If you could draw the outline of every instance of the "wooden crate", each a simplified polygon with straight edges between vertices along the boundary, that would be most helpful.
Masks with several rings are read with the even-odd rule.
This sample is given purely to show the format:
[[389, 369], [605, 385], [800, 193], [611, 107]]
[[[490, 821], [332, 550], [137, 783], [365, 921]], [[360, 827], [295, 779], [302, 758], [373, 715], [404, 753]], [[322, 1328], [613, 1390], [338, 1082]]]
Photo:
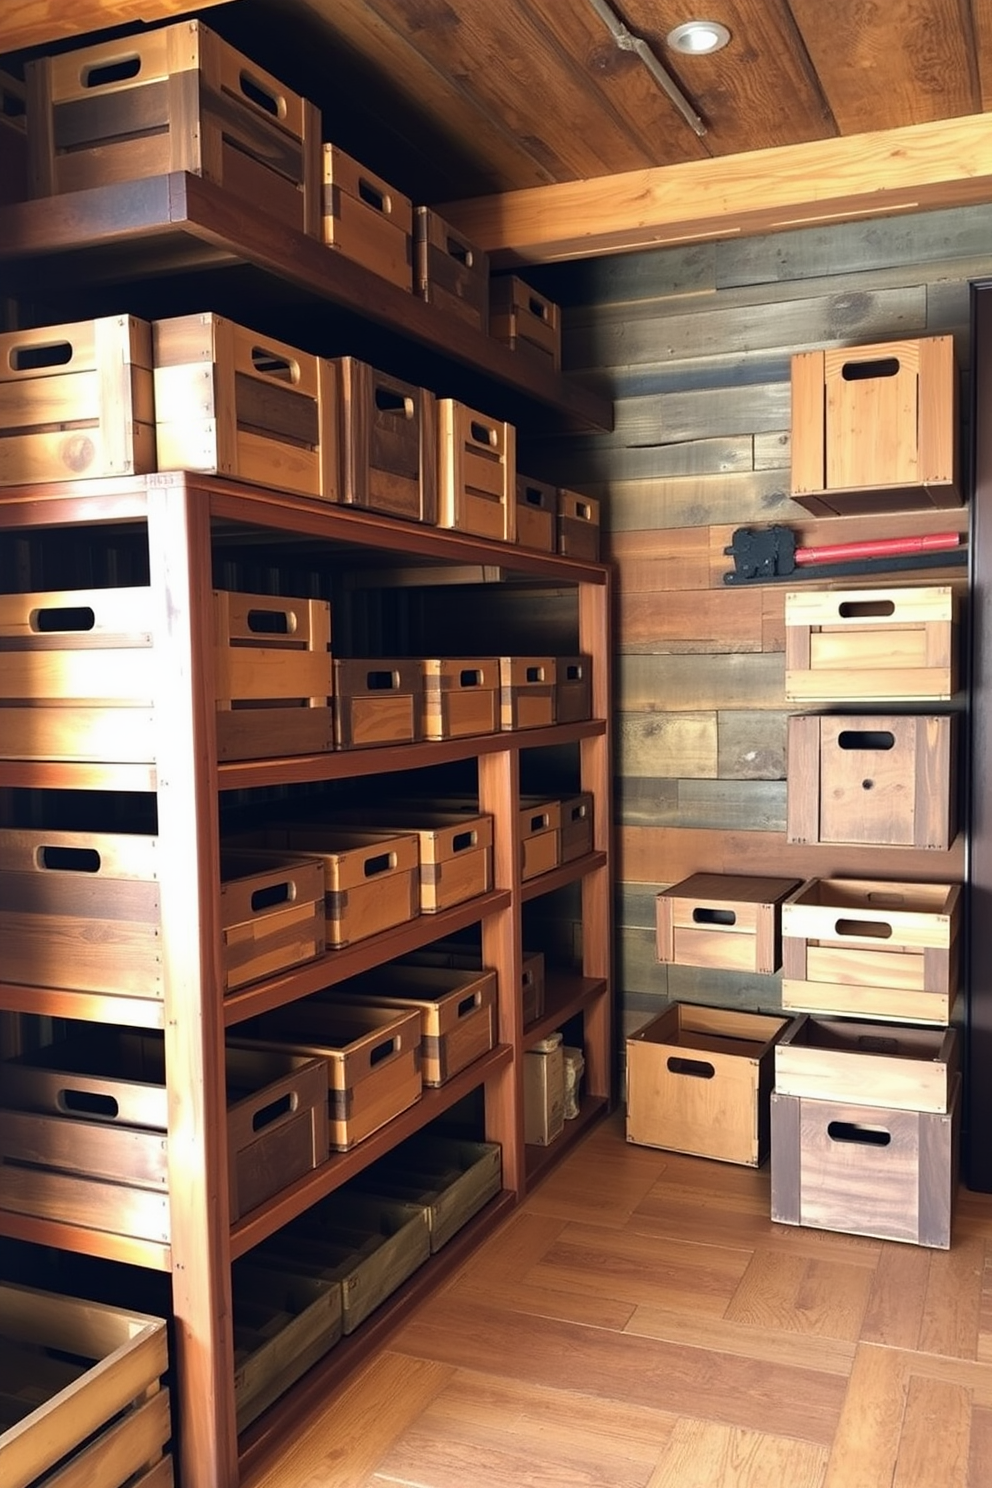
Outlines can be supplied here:
[[789, 701], [871, 699], [951, 699], [958, 687], [958, 604], [951, 585], [940, 586], [847, 590], [800, 589], [785, 594], [785, 696]]
[[419, 843], [420, 908], [422, 913], [435, 913], [490, 891], [493, 879], [493, 817], [488, 814], [454, 812], [434, 809], [429, 805], [401, 801], [395, 805], [355, 808], [337, 815], [342, 824], [353, 824], [374, 834], [416, 833]]
[[366, 363], [346, 355], [330, 362], [337, 380], [338, 439], [341, 471], [340, 498], [343, 502], [409, 520], [433, 524], [437, 518], [437, 427], [436, 400], [430, 391], [377, 370]]
[[[167, 1143], [168, 1120], [163, 1039], [157, 1033], [91, 1026], [84, 1032], [2, 1064], [4, 1109], [0, 1110], [0, 1152], [4, 1208], [164, 1244], [170, 1237]], [[260, 1204], [326, 1159], [328, 1150], [325, 1113], [326, 1077], [321, 1061], [270, 1050], [248, 1050], [231, 1045], [226, 1051], [230, 1205], [232, 1220]]]
[[556, 705], [555, 712], [556, 722], [561, 724], [585, 721], [592, 717], [592, 657], [587, 655], [556, 657], [555, 679], [556, 683]]
[[257, 213], [270, 214], [295, 230], [319, 237], [320, 111], [199, 22], [192, 20], [38, 59], [26, 65], [32, 196], [48, 196], [180, 171], [205, 177]]
[[465, 1141], [425, 1132], [405, 1142], [362, 1174], [356, 1181], [356, 1188], [371, 1195], [413, 1204], [426, 1211], [431, 1253], [436, 1253], [492, 1198], [500, 1192], [502, 1179], [501, 1148], [498, 1143]]
[[145, 474], [156, 470], [155, 425], [151, 326], [131, 316], [117, 315], [0, 334], [0, 486]]
[[169, 1488], [174, 1480], [169, 1444], [172, 1433], [170, 1392], [164, 1380], [170, 1365], [166, 1320], [58, 1293], [3, 1282], [0, 1286], [0, 1357], [3, 1361], [4, 1405], [0, 1428], [0, 1476], [5, 1488], [41, 1488], [41, 1484], [85, 1484], [98, 1488]]
[[[481, 951], [476, 947], [453, 941], [436, 941], [403, 958], [406, 963], [473, 970], [482, 970]], [[543, 952], [525, 952], [522, 958], [522, 969], [520, 983], [520, 998], [522, 1006], [522, 1020], [525, 1027], [544, 1015], [545, 1006], [545, 960]]]
[[331, 632], [330, 606], [326, 601], [215, 590], [214, 595], [214, 656], [217, 702], [217, 747], [220, 760], [246, 759], [326, 752], [333, 747]]
[[503, 730], [515, 730], [549, 726], [556, 721], [556, 690], [557, 670], [555, 657], [499, 657], [500, 690], [500, 725]]
[[892, 847], [904, 846], [941, 851], [949, 849], [957, 833], [956, 762], [957, 719], [951, 715], [889, 715], [885, 716], [811, 715], [788, 718], [787, 841], [794, 843], [853, 843]]
[[958, 377], [951, 335], [800, 353], [792, 357], [791, 498], [816, 515], [845, 515], [961, 506], [964, 498], [959, 471], [958, 430]]
[[28, 195], [28, 157], [26, 123], [26, 105], [24, 84], [0, 69], [0, 207], [25, 201]]
[[489, 328], [489, 259], [487, 253], [477, 248], [461, 233], [428, 206], [416, 206], [413, 213], [414, 277], [415, 291], [426, 301], [444, 313], [456, 316], [486, 335]]
[[498, 732], [499, 663], [497, 658], [423, 658], [421, 662], [424, 690], [424, 710], [423, 733], [425, 738], [436, 740]]
[[557, 510], [557, 551], [562, 555], [578, 559], [598, 562], [600, 554], [600, 504], [597, 500], [559, 487]]
[[561, 862], [561, 834], [562, 820], [560, 800], [537, 797], [521, 797], [519, 828], [521, 855], [521, 879], [526, 881], [554, 868]]
[[155, 680], [152, 596], [148, 587], [0, 594], [0, 748], [7, 759], [132, 762], [153, 761], [157, 755], [153, 725]]
[[235, 1260], [232, 1267], [232, 1292], [234, 1340], [234, 1387], [237, 1430], [242, 1431], [339, 1341], [342, 1334], [342, 1293], [339, 1281], [298, 1274], [261, 1250]]
[[179, 469], [226, 476], [237, 480], [333, 502], [339, 499], [335, 377], [331, 365], [325, 360], [215, 314], [203, 312], [153, 322], [154, 375], [157, 461], [160, 470]]
[[393, 962], [350, 980], [346, 985], [347, 996], [376, 1005], [396, 1009], [419, 1009], [422, 1022], [422, 1069], [425, 1086], [439, 1087], [496, 1045], [497, 997], [497, 974], [491, 968], [475, 972]]
[[347, 258], [356, 260], [373, 273], [409, 292], [413, 292], [412, 201], [332, 143], [323, 145], [323, 174], [322, 223], [323, 241]]
[[783, 965], [782, 1006], [791, 1011], [948, 1025], [959, 989], [962, 888], [957, 884], [883, 882], [870, 880], [808, 879], [782, 906]]
[[512, 424], [496, 421], [450, 398], [438, 398], [439, 526], [493, 540], [512, 542], [516, 539], [516, 507], [515, 491], [516, 431]]
[[591, 792], [579, 792], [574, 796], [562, 799], [560, 806], [560, 859], [562, 863], [572, 861], [593, 851], [594, 843], [594, 799]]
[[561, 364], [561, 327], [559, 307], [516, 275], [498, 275], [490, 281], [490, 334], [514, 350], [536, 358], [550, 370], [559, 371]]
[[657, 955], [659, 962], [767, 974], [777, 971], [781, 964], [781, 905], [798, 884], [796, 879], [698, 873], [660, 892], [656, 898]]
[[663, 1013], [626, 1039], [627, 1077], [626, 1139], [632, 1143], [674, 1150], [750, 1166], [759, 1166], [767, 1156], [769, 1141], [769, 1098], [773, 1082], [773, 1054], [789, 1020], [770, 1015], [672, 1003]]
[[422, 1036], [419, 1009], [374, 1006], [345, 996], [328, 994], [327, 1000], [306, 999], [252, 1021], [238, 1041], [252, 1048], [271, 1047], [321, 1061], [326, 1089], [325, 1102], [329, 1147], [346, 1152], [418, 1101], [422, 1092]]
[[224, 846], [221, 852], [220, 902], [224, 988], [227, 992], [314, 958], [324, 953], [326, 943], [323, 868], [318, 856], [268, 850], [237, 849]]
[[336, 659], [334, 663], [335, 744], [339, 750], [417, 742], [422, 738], [424, 714], [424, 682], [420, 661], [408, 659]]
[[525, 1050], [523, 1075], [524, 1115], [524, 1139], [526, 1143], [541, 1146], [549, 1146], [561, 1135], [564, 1128], [564, 1063], [562, 1034], [556, 1031]]
[[518, 475], [516, 479], [516, 541], [520, 546], [546, 552], [555, 552], [557, 536], [557, 488], [553, 485]]
[[948, 1250], [950, 1246], [953, 1204], [957, 1187], [961, 1076], [956, 1075], [946, 1113], [847, 1103], [841, 1099], [811, 1099], [773, 1091], [771, 1098], [771, 1220]]
[[525, 952], [522, 959], [521, 990], [522, 1012], [523, 1024], [525, 1028], [544, 1015], [545, 1008], [545, 960], [543, 952]]
[[311, 823], [270, 829], [261, 835], [266, 843], [320, 858], [324, 871], [325, 932], [327, 947], [338, 949], [413, 919], [419, 914], [419, 839], [413, 831], [391, 836], [332, 823]]
[[775, 1049], [775, 1086], [782, 1094], [832, 1100], [858, 1105], [872, 1103], [905, 1110], [947, 1113], [960, 1058], [956, 1030], [825, 1018], [802, 1014], [791, 1022]]

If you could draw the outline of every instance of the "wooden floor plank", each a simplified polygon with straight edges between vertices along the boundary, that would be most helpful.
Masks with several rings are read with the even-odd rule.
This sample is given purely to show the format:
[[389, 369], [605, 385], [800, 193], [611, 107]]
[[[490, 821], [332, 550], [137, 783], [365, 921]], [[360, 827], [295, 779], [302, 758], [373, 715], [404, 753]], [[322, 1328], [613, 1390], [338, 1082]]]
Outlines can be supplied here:
[[960, 1386], [913, 1376], [908, 1383], [904, 1426], [900, 1441], [892, 1488], [918, 1488], [919, 1484], [930, 1482], [943, 1488], [967, 1488], [967, 1482], [972, 1410], [969, 1392]]
[[789, 1488], [821, 1488], [826, 1462], [826, 1449], [813, 1444], [695, 1420], [681, 1420], [648, 1488], [754, 1488], [767, 1488], [771, 1484], [785, 1485]]
[[624, 1331], [671, 1342], [682, 1342], [721, 1353], [740, 1355], [756, 1363], [793, 1364], [798, 1368], [809, 1368], [839, 1374], [846, 1379], [852, 1367], [855, 1351], [855, 1344], [832, 1338], [811, 1337], [764, 1326], [751, 1326], [745, 1323], [668, 1311], [648, 1306], [634, 1308]]
[[978, 1357], [979, 1324], [986, 1253], [986, 1241], [977, 1235], [958, 1240], [948, 1251], [934, 1251], [931, 1257], [926, 1296], [918, 1346], [924, 1352], [970, 1359]]
[[907, 1386], [906, 1354], [874, 1345], [860, 1345], [854, 1363], [838, 1428], [829, 1457], [823, 1488], [874, 1488], [890, 1484], [902, 1430]]
[[864, 1342], [883, 1344], [898, 1348], [912, 1349], [917, 1347], [926, 1299], [931, 1252], [923, 1248], [893, 1244], [882, 1248], [876, 1267], [860, 1336]]
[[992, 1410], [977, 1407], [972, 1410], [971, 1432], [970, 1436], [968, 1474], [966, 1481], [967, 1488], [989, 1488], [989, 1484], [992, 1479]]
[[873, 1275], [866, 1268], [827, 1257], [811, 1258], [799, 1254], [788, 1256], [762, 1249], [754, 1254], [745, 1276], [727, 1311], [728, 1320], [788, 1331], [855, 1341], [860, 1333]]

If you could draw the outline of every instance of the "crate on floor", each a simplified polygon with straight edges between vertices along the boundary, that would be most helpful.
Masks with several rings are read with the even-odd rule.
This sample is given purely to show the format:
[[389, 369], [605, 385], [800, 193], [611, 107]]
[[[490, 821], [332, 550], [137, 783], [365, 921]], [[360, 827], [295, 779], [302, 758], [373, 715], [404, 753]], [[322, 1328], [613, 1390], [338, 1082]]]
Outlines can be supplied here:
[[918, 1111], [947, 1112], [960, 1060], [957, 1032], [951, 1028], [933, 1028], [818, 1017], [804, 1013], [793, 1020], [775, 1048], [775, 1085], [779, 1093], [817, 1099], [833, 1099], [851, 1104], [873, 1104]]
[[491, 335], [515, 351], [532, 358], [549, 371], [559, 372], [561, 364], [561, 319], [558, 305], [535, 290], [517, 275], [499, 275], [490, 279], [489, 324]]
[[324, 143], [323, 148], [322, 234], [325, 244], [402, 290], [413, 293], [413, 209], [411, 200], [333, 143]]
[[790, 1020], [772, 1015], [674, 1003], [626, 1040], [627, 1080], [627, 1141], [757, 1167], [766, 1159], [769, 1144], [769, 1098], [773, 1084], [775, 1048]]
[[234, 1341], [234, 1389], [237, 1430], [242, 1431], [339, 1341], [342, 1335], [342, 1292], [339, 1280], [295, 1274], [289, 1266], [272, 1261], [266, 1253], [253, 1252], [234, 1261], [232, 1268], [232, 1302]]
[[586, 721], [592, 717], [592, 657], [588, 655], [555, 657], [556, 693], [556, 722], [562, 724]]
[[557, 489], [554, 485], [518, 475], [516, 479], [516, 542], [521, 546], [540, 551], [555, 552], [557, 532]]
[[500, 694], [500, 725], [503, 730], [516, 730], [552, 726], [556, 717], [556, 698], [557, 666], [555, 657], [541, 656], [505, 656], [499, 658]]
[[436, 211], [426, 206], [416, 206], [413, 215], [415, 287], [419, 296], [445, 314], [454, 316], [486, 335], [489, 328], [489, 257], [450, 224]]
[[0, 1418], [0, 1477], [6, 1488], [38, 1488], [42, 1484], [86, 1482], [96, 1488], [168, 1488], [173, 1483], [171, 1402], [167, 1379], [169, 1364], [167, 1320], [76, 1297], [5, 1282], [0, 1285], [0, 1357], [3, 1361], [3, 1409]]
[[370, 1194], [411, 1203], [426, 1210], [432, 1253], [437, 1253], [501, 1188], [501, 1146], [497, 1143], [468, 1141], [422, 1132], [404, 1143], [366, 1170], [354, 1183], [357, 1188]]
[[867, 716], [824, 714], [788, 718], [787, 809], [787, 839], [790, 843], [813, 844], [842, 843], [948, 851], [957, 833], [957, 798], [956, 775], [957, 721], [953, 715], [899, 715]]
[[600, 555], [600, 502], [592, 498], [559, 487], [557, 506], [557, 551], [562, 555], [577, 559], [598, 562]]
[[336, 380], [337, 440], [340, 453], [340, 499], [345, 503], [404, 519], [431, 524], [437, 520], [437, 421], [435, 397], [430, 391], [385, 373], [351, 356], [335, 358], [331, 363]]
[[421, 658], [424, 689], [424, 738], [436, 740], [496, 732], [499, 728], [499, 662], [497, 658]]
[[953, 1207], [957, 1187], [961, 1080], [957, 1074], [949, 1091], [947, 1110], [939, 1112], [831, 1099], [816, 1099], [774, 1091], [771, 1097], [771, 1219], [776, 1222], [844, 1232], [941, 1249], [950, 1248]]
[[26, 64], [31, 195], [43, 197], [180, 171], [204, 177], [254, 212], [271, 215], [295, 230], [319, 238], [320, 110], [195, 19], [139, 34], [104, 40]]
[[962, 904], [962, 887], [958, 884], [917, 883], [848, 879], [810, 879], [791, 895], [782, 906], [783, 965], [782, 1006], [791, 1011], [949, 1025], [959, 988]]
[[264, 977], [271, 976], [323, 954], [326, 941], [323, 864], [317, 856], [266, 849], [236, 849], [222, 845], [220, 898], [224, 989], [228, 992]]
[[0, 486], [147, 474], [156, 470], [156, 452], [152, 338], [150, 322], [120, 315], [0, 333]]
[[338, 749], [349, 749], [417, 742], [423, 737], [424, 709], [424, 679], [419, 661], [403, 658], [337, 659], [333, 660], [334, 685], [335, 741]]
[[438, 525], [495, 541], [514, 542], [516, 537], [516, 430], [512, 424], [495, 420], [451, 398], [439, 398], [438, 403], [438, 426], [439, 494]]
[[781, 963], [781, 917], [783, 900], [800, 885], [797, 879], [706, 873], [698, 873], [660, 892], [656, 897], [657, 955], [661, 963], [767, 974], [777, 971]]

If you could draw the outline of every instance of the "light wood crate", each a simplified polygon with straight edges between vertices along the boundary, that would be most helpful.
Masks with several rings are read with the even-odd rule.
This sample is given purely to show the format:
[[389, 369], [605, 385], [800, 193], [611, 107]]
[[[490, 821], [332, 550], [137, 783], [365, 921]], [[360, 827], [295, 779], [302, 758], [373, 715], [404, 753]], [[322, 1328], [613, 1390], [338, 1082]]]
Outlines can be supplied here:
[[424, 738], [436, 740], [496, 732], [499, 728], [498, 700], [499, 694], [499, 663], [497, 658], [423, 658], [421, 662], [424, 690]]
[[32, 196], [48, 196], [180, 171], [204, 177], [258, 212], [270, 214], [295, 230], [319, 237], [320, 111], [195, 19], [124, 38], [110, 39], [26, 64]]
[[424, 707], [424, 679], [420, 661], [408, 659], [334, 659], [334, 703], [336, 748], [347, 749], [417, 742], [423, 737]]
[[415, 832], [419, 843], [419, 885], [421, 913], [435, 913], [490, 891], [493, 879], [493, 817], [488, 814], [474, 814], [436, 810], [430, 806], [402, 801], [395, 805], [355, 808], [339, 814], [339, 820], [376, 834], [394, 835]]
[[334, 358], [331, 364], [337, 381], [338, 441], [341, 470], [341, 501], [403, 519], [433, 524], [437, 517], [437, 427], [436, 400], [430, 391], [382, 372], [353, 357]]
[[486, 335], [489, 328], [489, 255], [475, 246], [437, 212], [426, 206], [416, 206], [413, 213], [414, 269], [416, 293], [443, 313], [456, 316]]
[[561, 724], [585, 721], [592, 717], [592, 657], [587, 655], [556, 657], [556, 722]]
[[556, 700], [557, 666], [555, 657], [528, 656], [499, 657], [500, 695], [500, 725], [503, 730], [516, 730], [551, 726], [556, 720]]
[[323, 175], [322, 222], [323, 242], [346, 257], [360, 262], [366, 269], [406, 291], [413, 293], [413, 210], [411, 200], [331, 142], [323, 145]]
[[815, 515], [841, 515], [955, 507], [963, 503], [959, 471], [957, 371], [951, 335], [798, 353], [791, 361], [792, 450], [791, 498]]
[[787, 840], [792, 843], [848, 843], [947, 851], [957, 835], [956, 749], [958, 720], [952, 715], [824, 715], [791, 716], [788, 721]]
[[438, 525], [495, 541], [515, 542], [516, 537], [516, 430], [512, 424], [494, 420], [450, 398], [440, 398], [437, 403], [438, 413], [439, 504]]
[[[481, 950], [453, 939], [452, 941], [436, 941], [404, 958], [407, 963], [473, 970], [482, 970]], [[523, 1023], [525, 1027], [543, 1015], [545, 1008], [545, 960], [543, 952], [523, 952], [520, 991]]]
[[83, 1484], [96, 1488], [168, 1488], [174, 1483], [172, 1459], [167, 1450], [172, 1433], [170, 1395], [164, 1379], [169, 1368], [166, 1320], [113, 1306], [5, 1282], [0, 1285], [0, 1352], [5, 1380], [3, 1413], [0, 1419], [0, 1476], [5, 1488], [38, 1488], [42, 1484]]
[[547, 799], [539, 797], [522, 797], [519, 815], [519, 829], [521, 853], [521, 878], [525, 881], [556, 868], [561, 861], [561, 836], [562, 820], [560, 799]]
[[217, 747], [220, 760], [261, 758], [329, 751], [333, 746], [331, 630], [330, 606], [327, 601], [216, 590], [214, 594], [214, 657], [217, 699]]
[[769, 1144], [769, 1099], [773, 1083], [775, 1046], [788, 1026], [788, 1019], [770, 1015], [673, 1003], [661, 1015], [627, 1038], [627, 1140], [632, 1143], [673, 1150], [749, 1166], [759, 1166], [767, 1156]]
[[939, 1249], [950, 1248], [954, 1199], [957, 1190], [961, 1076], [954, 1078], [946, 1113], [798, 1097], [775, 1090], [771, 1097], [771, 1218], [775, 1222], [869, 1236]]
[[321, 955], [326, 947], [323, 865], [317, 856], [227, 847], [221, 849], [221, 878], [220, 901], [222, 936], [222, 956], [225, 991], [230, 991], [264, 977], [271, 976]]
[[947, 1112], [960, 1058], [956, 1030], [825, 1018], [802, 1014], [792, 1021], [775, 1049], [775, 1086], [783, 1094], [918, 1111]]
[[323, 865], [326, 944], [336, 950], [415, 918], [420, 912], [419, 877], [419, 839], [414, 831], [390, 836], [332, 823], [274, 827], [263, 834], [266, 844], [318, 857]]
[[950, 699], [958, 688], [958, 603], [951, 585], [849, 590], [800, 589], [785, 594], [785, 695], [788, 701], [828, 700], [838, 702], [857, 699]]
[[[10, 1210], [166, 1244], [170, 1238], [164, 1043], [156, 1033], [89, 1027], [85, 1036], [72, 1037], [2, 1064], [4, 1108], [0, 1110], [3, 1206]], [[328, 1150], [325, 1119], [326, 1077], [320, 1061], [276, 1051], [246, 1050], [233, 1045], [226, 1050], [230, 1208], [234, 1220], [325, 1160]]]
[[797, 879], [698, 873], [660, 892], [656, 898], [657, 955], [659, 962], [764, 974], [776, 972], [781, 964], [781, 905], [798, 884]]
[[960, 986], [961, 885], [864, 880], [811, 879], [786, 900], [782, 908], [783, 963], [782, 1006], [790, 1011], [949, 1025]]
[[0, 206], [26, 201], [28, 193], [28, 159], [26, 125], [26, 102], [24, 85], [10, 74], [0, 70]]
[[306, 999], [254, 1021], [239, 1040], [249, 1047], [270, 1047], [320, 1061], [324, 1067], [328, 1141], [332, 1149], [346, 1152], [419, 1100], [422, 1092], [422, 1033], [419, 1009], [374, 1006], [332, 990], [324, 1000]]
[[540, 551], [555, 552], [557, 543], [557, 488], [553, 485], [518, 475], [516, 479], [516, 541], [520, 546]]
[[562, 1033], [556, 1031], [525, 1050], [523, 1063], [524, 1135], [525, 1143], [543, 1147], [552, 1145], [561, 1135], [564, 1129], [564, 1062]]
[[335, 376], [329, 362], [213, 313], [203, 313], [158, 320], [153, 323], [154, 375], [157, 461], [160, 470], [186, 470], [213, 474], [332, 502], [339, 499]]
[[579, 792], [574, 796], [561, 799], [560, 858], [561, 863], [570, 862], [593, 851], [594, 844], [594, 798], [591, 792]]
[[561, 364], [561, 320], [559, 306], [537, 291], [517, 275], [499, 275], [490, 280], [490, 314], [489, 327], [491, 335], [514, 350], [536, 358], [550, 370], [559, 371]]
[[129, 316], [110, 316], [0, 334], [0, 486], [145, 474], [156, 470], [155, 423], [151, 325]]
[[339, 1281], [293, 1273], [287, 1265], [274, 1262], [263, 1250], [235, 1260], [232, 1269], [234, 1348], [234, 1387], [237, 1429], [240, 1433], [339, 1341], [342, 1335], [342, 1295]]
[[502, 1188], [501, 1146], [497, 1143], [465, 1141], [425, 1132], [409, 1140], [363, 1173], [355, 1183], [361, 1191], [391, 1200], [398, 1199], [426, 1210], [431, 1253], [436, 1253]]
[[560, 554], [577, 559], [598, 562], [600, 555], [600, 503], [595, 499], [559, 487], [557, 511], [557, 550]]

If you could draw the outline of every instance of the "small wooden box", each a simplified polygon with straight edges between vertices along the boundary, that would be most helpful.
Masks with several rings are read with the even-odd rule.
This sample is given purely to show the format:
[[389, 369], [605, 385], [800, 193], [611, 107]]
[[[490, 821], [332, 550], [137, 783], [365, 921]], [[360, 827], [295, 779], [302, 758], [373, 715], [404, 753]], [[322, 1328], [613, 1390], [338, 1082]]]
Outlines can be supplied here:
[[776, 1090], [771, 1094], [771, 1220], [948, 1250], [950, 1246], [953, 1206], [958, 1180], [958, 1143], [961, 1077], [955, 1075], [948, 1111], [940, 1113], [795, 1096]]
[[328, 501], [339, 500], [334, 374], [329, 362], [209, 312], [154, 321], [153, 330], [157, 461], [160, 470], [181, 469], [213, 474]]
[[518, 475], [516, 479], [516, 542], [521, 546], [539, 551], [556, 552], [557, 518], [557, 488], [553, 485]]
[[26, 124], [26, 105], [24, 85], [8, 73], [0, 71], [0, 207], [25, 201], [28, 195], [28, 154]]
[[545, 958], [542, 952], [529, 953], [525, 951], [523, 955], [521, 982], [522, 1015], [524, 1028], [543, 1016], [545, 1009]]
[[787, 841], [794, 843], [855, 843], [947, 851], [958, 832], [955, 766], [957, 720], [951, 715], [900, 715], [878, 716], [811, 715], [788, 718]]
[[436, 740], [498, 732], [499, 663], [497, 658], [460, 658], [448, 659], [426, 658], [421, 661], [424, 686], [424, 738]]
[[415, 286], [417, 294], [444, 313], [454, 315], [486, 334], [489, 327], [489, 255], [477, 248], [433, 210], [419, 205], [413, 212]]
[[113, 316], [0, 334], [0, 486], [143, 474], [156, 470], [155, 426], [151, 328], [148, 322], [128, 316]]
[[564, 863], [572, 861], [593, 851], [594, 843], [594, 798], [591, 792], [580, 792], [574, 796], [562, 799], [560, 806], [560, 861]]
[[450, 398], [440, 398], [437, 403], [439, 427], [439, 526], [492, 540], [514, 542], [516, 537], [515, 461], [516, 431], [512, 424], [493, 420]]
[[627, 1140], [633, 1143], [675, 1150], [750, 1166], [760, 1166], [767, 1154], [769, 1142], [769, 1097], [773, 1082], [773, 1052], [789, 1021], [770, 1015], [673, 1003], [657, 1018], [627, 1038]]
[[470, 1142], [423, 1133], [406, 1142], [364, 1172], [355, 1183], [360, 1190], [375, 1196], [411, 1203], [426, 1210], [432, 1255], [440, 1250], [502, 1187], [501, 1149], [498, 1143]]
[[549, 1147], [564, 1131], [564, 1070], [563, 1037], [560, 1031], [556, 1031], [525, 1050], [523, 1074], [524, 1092], [524, 1143]]
[[561, 861], [562, 802], [558, 799], [546, 799], [539, 797], [521, 797], [521, 807], [519, 815], [519, 828], [521, 852], [521, 876], [524, 881], [556, 868]]
[[436, 401], [432, 392], [379, 371], [353, 357], [338, 357], [331, 362], [337, 381], [338, 435], [341, 463], [341, 501], [408, 520], [434, 524], [437, 517], [437, 426]]
[[948, 584], [943, 586], [853, 590], [796, 590], [785, 594], [785, 696], [789, 701], [870, 699], [951, 699], [958, 687], [958, 636], [956, 595]]
[[342, 1333], [342, 1293], [339, 1281], [299, 1274], [270, 1257], [262, 1249], [234, 1261], [232, 1271], [234, 1347], [234, 1387], [237, 1428], [241, 1432], [340, 1340]]
[[185, 172], [207, 178], [256, 213], [271, 214], [293, 229], [319, 238], [320, 111], [240, 53], [198, 21], [193, 20], [39, 59], [26, 65], [32, 196], [48, 196], [174, 172]]
[[413, 831], [392, 836], [329, 823], [316, 823], [273, 829], [264, 834], [265, 842], [319, 858], [323, 864], [327, 947], [338, 949], [414, 918], [419, 914], [419, 839]]
[[413, 292], [412, 201], [332, 143], [323, 145], [323, 241], [347, 258], [356, 260], [371, 272], [409, 292]]
[[815, 515], [840, 515], [954, 507], [963, 504], [958, 455], [957, 372], [951, 335], [799, 353], [791, 361], [792, 429], [792, 498]]
[[222, 760], [272, 757], [330, 751], [333, 745], [331, 634], [330, 605], [325, 601], [215, 590], [213, 594], [218, 757]]
[[956, 1030], [829, 1019], [802, 1014], [791, 1022], [775, 1050], [775, 1086], [782, 1094], [833, 1100], [859, 1105], [873, 1103], [903, 1110], [948, 1112], [959, 1058]]
[[416, 833], [419, 843], [420, 908], [422, 913], [435, 913], [490, 891], [493, 878], [493, 817], [487, 814], [472, 814], [439, 810], [403, 802], [396, 806], [356, 808], [342, 814], [339, 820], [358, 824], [373, 834]]
[[657, 920], [657, 953], [659, 962], [767, 974], [777, 971], [781, 964], [781, 905], [799, 883], [793, 879], [698, 873], [662, 891], [656, 898]]
[[830, 879], [812, 879], [803, 884], [782, 906], [783, 965], [782, 1006], [790, 1011], [889, 1019], [912, 1023], [950, 1024], [959, 986], [961, 885]]
[[559, 487], [557, 511], [557, 550], [560, 554], [577, 559], [598, 562], [600, 554], [600, 504], [597, 500]]
[[174, 1466], [167, 1450], [172, 1433], [170, 1393], [164, 1379], [170, 1366], [166, 1320], [71, 1296], [5, 1283], [0, 1284], [0, 1353], [4, 1366], [4, 1410], [0, 1430], [0, 1479], [6, 1488], [39, 1488], [43, 1484], [87, 1484], [94, 1488], [171, 1488]]
[[323, 954], [325, 947], [325, 923], [323, 865], [318, 857], [262, 850], [222, 848], [220, 901], [222, 934], [222, 957], [226, 992], [261, 978], [270, 976]]
[[561, 364], [561, 328], [559, 307], [516, 275], [499, 275], [490, 281], [490, 334], [513, 350], [537, 357], [548, 370], [559, 371]]
[[426, 1086], [440, 1086], [492, 1048], [496, 1043], [497, 975], [491, 968], [473, 972], [393, 962], [347, 982], [347, 995], [387, 1008], [419, 1009], [422, 1021], [422, 1059], [423, 1081]]
[[587, 655], [556, 658], [556, 722], [561, 724], [585, 721], [592, 717], [592, 657]]
[[[523, 1023], [525, 1027], [543, 1015], [545, 1010], [545, 960], [543, 952], [523, 952], [520, 988]], [[457, 941], [436, 941], [404, 958], [406, 963], [474, 970], [482, 970], [481, 951]]]
[[419, 1011], [367, 1005], [342, 994], [334, 1000], [303, 1000], [256, 1020], [246, 1028], [245, 1046], [272, 1047], [321, 1061], [325, 1074], [329, 1147], [346, 1152], [419, 1100], [422, 1092], [422, 1037]]
[[557, 676], [556, 659], [552, 657], [500, 657], [500, 722], [502, 730], [515, 730], [551, 726], [556, 720], [556, 688]]
[[338, 749], [362, 748], [420, 741], [422, 737], [424, 713], [424, 683], [420, 661], [407, 659], [334, 659], [335, 742]]

